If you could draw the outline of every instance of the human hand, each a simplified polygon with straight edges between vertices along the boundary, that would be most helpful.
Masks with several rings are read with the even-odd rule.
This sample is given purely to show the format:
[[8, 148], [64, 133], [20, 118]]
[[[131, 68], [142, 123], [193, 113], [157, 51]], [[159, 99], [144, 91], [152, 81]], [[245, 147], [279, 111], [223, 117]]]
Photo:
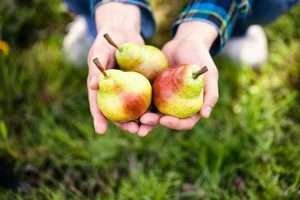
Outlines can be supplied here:
[[[107, 3], [97, 8], [96, 13], [96, 21], [98, 30], [98, 34], [89, 52], [88, 59], [89, 72], [87, 82], [90, 111], [93, 118], [94, 127], [97, 134], [104, 134], [107, 128], [107, 120], [102, 114], [97, 105], [97, 94], [100, 72], [93, 62], [93, 59], [97, 57], [105, 68], [113, 68], [116, 64], [114, 55], [116, 50], [106, 41], [103, 35], [108, 32], [117, 44], [121, 44], [127, 42], [131, 42], [139, 44], [143, 44], [144, 42], [140, 34], [140, 17], [139, 8], [135, 6], [119, 3]], [[128, 122], [126, 123], [114, 123], [119, 127], [131, 133], [137, 133], [143, 136], [152, 129], [152, 126], [142, 124], [139, 126], [137, 122]], [[125, 22], [127, 26], [123, 26]]]
[[218, 34], [216, 29], [211, 25], [207, 23], [198, 21], [196, 22], [186, 22], [180, 25], [178, 29], [175, 37], [164, 46], [163, 51], [167, 57], [169, 61], [170, 66], [174, 66], [184, 64], [197, 64], [200, 68], [207, 65], [208, 71], [204, 76], [205, 85], [204, 92], [204, 102], [201, 111], [197, 114], [189, 118], [183, 119], [179, 119], [175, 117], [169, 116], [162, 116], [159, 121], [161, 125], [165, 126], [171, 129], [180, 130], [189, 130], [194, 127], [201, 117], [208, 118], [210, 115], [213, 108], [217, 102], [218, 98], [218, 71], [216, 66], [209, 52], [211, 46], [216, 38]]

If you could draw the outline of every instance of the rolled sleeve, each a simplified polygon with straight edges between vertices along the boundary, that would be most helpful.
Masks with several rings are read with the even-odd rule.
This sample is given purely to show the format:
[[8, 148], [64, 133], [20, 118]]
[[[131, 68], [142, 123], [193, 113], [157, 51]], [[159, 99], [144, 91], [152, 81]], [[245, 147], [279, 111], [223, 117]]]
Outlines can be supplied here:
[[212, 46], [211, 51], [212, 54], [216, 54], [224, 46], [226, 42], [230, 37], [234, 26], [237, 19], [247, 16], [249, 14], [251, 7], [251, 0], [194, 0], [185, 8], [181, 14], [176, 22], [175, 22], [173, 31], [175, 33], [179, 25], [184, 22], [191, 21], [204, 21], [213, 25], [218, 30], [219, 36], [216, 40]]
[[144, 38], [149, 38], [154, 34], [155, 30], [155, 21], [150, 7], [147, 1], [145, 0], [91, 0], [91, 11], [94, 16], [95, 8], [103, 4], [111, 2], [117, 2], [122, 3], [135, 5], [139, 7], [141, 11], [141, 32]]

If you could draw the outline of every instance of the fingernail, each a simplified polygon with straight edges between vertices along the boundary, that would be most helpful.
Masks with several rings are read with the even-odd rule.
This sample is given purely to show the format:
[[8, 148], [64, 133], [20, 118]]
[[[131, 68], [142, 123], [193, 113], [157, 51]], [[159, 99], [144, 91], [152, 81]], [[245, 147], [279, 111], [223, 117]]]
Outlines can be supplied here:
[[131, 128], [127, 128], [129, 129], [124, 129], [131, 134], [136, 134], [136, 131]]
[[148, 135], [151, 130], [143, 129], [141, 130], [139, 130], [137, 134], [141, 137], [144, 137]]
[[103, 128], [98, 126], [96, 122], [97, 121], [94, 121], [94, 125], [95, 131], [97, 134], [103, 135], [105, 133], [105, 129], [104, 131]]
[[138, 129], [135, 125], [131, 124], [127, 126], [126, 129], [129, 133], [136, 134], [138, 130]]
[[146, 137], [148, 134], [149, 133], [145, 133], [138, 135], [142, 138]]
[[201, 113], [204, 118], [209, 118], [212, 110], [211, 107], [207, 107], [203, 108], [203, 109]]

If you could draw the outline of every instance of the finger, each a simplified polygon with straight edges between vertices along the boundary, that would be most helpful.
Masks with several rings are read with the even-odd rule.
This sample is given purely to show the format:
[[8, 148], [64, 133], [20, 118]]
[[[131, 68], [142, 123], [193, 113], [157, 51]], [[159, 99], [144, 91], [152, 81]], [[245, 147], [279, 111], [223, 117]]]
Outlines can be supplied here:
[[142, 124], [155, 126], [155, 125], [159, 124], [159, 122], [161, 115], [156, 113], [148, 112], [144, 114], [140, 119], [140, 121]]
[[88, 87], [88, 89], [94, 90], [98, 90], [99, 82], [99, 76], [97, 75], [89, 75], [88, 78], [88, 83], [87, 81]]
[[175, 60], [173, 45], [174, 46], [172, 42], [168, 42], [163, 48], [162, 51], [165, 55], [167, 58], [169, 66], [175, 66], [176, 64], [176, 60], [175, 62], [176, 58]]
[[88, 89], [89, 106], [91, 114], [93, 118], [93, 122], [95, 130], [95, 132], [99, 134], [103, 134], [106, 132], [107, 126], [107, 121], [100, 111], [99, 111], [96, 100], [97, 96], [97, 92], [96, 90]]
[[96, 58], [98, 58], [100, 62], [105, 69], [112, 68], [112, 67], [114, 64], [114, 60], [113, 51], [108, 48], [105, 48], [105, 45], [101, 45], [101, 42], [99, 43], [98, 44], [96, 40], [95, 42], [89, 53], [88, 57], [89, 73], [90, 74], [98, 74], [102, 73], [100, 71], [94, 63], [93, 60]]
[[189, 118], [183, 119], [179, 119], [175, 117], [169, 116], [162, 116], [160, 120], [160, 124], [168, 128], [176, 130], [189, 130], [193, 128], [199, 120], [200, 119], [200, 115], [198, 114], [195, 115]]
[[106, 66], [108, 62], [109, 57], [109, 53], [104, 50], [105, 51], [95, 51], [94, 47], [93, 46], [89, 53], [88, 63], [89, 67], [89, 73], [87, 83], [88, 88], [88, 92], [89, 106], [91, 114], [93, 118], [93, 122], [95, 130], [95, 132], [99, 134], [103, 134], [106, 132], [107, 128], [107, 121], [99, 109], [97, 103], [97, 93], [99, 81], [99, 76], [100, 72], [92, 61], [93, 58], [98, 57], [101, 61], [104, 66]]
[[208, 71], [204, 78], [205, 79], [204, 98], [204, 102], [202, 108], [200, 112], [203, 117], [208, 118], [210, 117], [211, 112], [213, 108], [217, 102], [219, 97], [218, 84], [218, 73], [213, 71]]
[[139, 129], [137, 134], [142, 137], [144, 137], [150, 133], [150, 132], [154, 127], [153, 126], [145, 125], [141, 125]]
[[137, 133], [139, 129], [139, 128], [138, 124], [135, 122], [127, 122], [125, 123], [115, 123], [118, 127], [124, 130], [129, 132], [130, 133]]

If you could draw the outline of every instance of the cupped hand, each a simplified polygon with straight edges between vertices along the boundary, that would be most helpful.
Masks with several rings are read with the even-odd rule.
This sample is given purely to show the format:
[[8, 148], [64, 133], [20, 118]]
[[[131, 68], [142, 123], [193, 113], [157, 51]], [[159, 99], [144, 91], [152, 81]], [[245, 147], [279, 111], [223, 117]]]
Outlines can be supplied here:
[[[126, 42], [131, 42], [139, 44], [143, 44], [144, 42], [140, 34], [141, 30], [141, 13], [139, 7], [135, 5], [118, 2], [107, 2], [97, 7], [95, 11], [95, 18], [98, 34], [90, 50], [88, 57], [88, 62], [89, 70], [87, 82], [89, 101], [90, 109], [93, 119], [95, 131], [100, 134], [106, 133], [107, 125], [107, 121], [98, 108], [96, 100], [97, 98], [97, 94], [100, 70], [93, 64], [93, 59], [97, 57], [105, 68], [111, 68], [116, 65], [114, 56], [116, 49], [107, 42], [103, 36], [107, 32], [118, 46]], [[141, 136], [144, 136], [152, 130], [153, 125], [145, 124], [134, 121], [133, 122], [123, 123], [114, 123], [119, 127], [131, 133], [136, 133]]]
[[[107, 32], [115, 42], [115, 43], [119, 45], [126, 42], [131, 42], [139, 44], [145, 43], [139, 33], [127, 31], [125, 32], [113, 30], [108, 30], [102, 29], [98, 34], [89, 52], [88, 59], [88, 63], [89, 69], [87, 82], [89, 102], [90, 110], [93, 120], [93, 122], [96, 133], [101, 134], [105, 133], [107, 128], [107, 119], [103, 115], [99, 109], [97, 105], [97, 92], [98, 88], [100, 71], [93, 62], [93, 59], [97, 57], [103, 66], [107, 68], [112, 68], [116, 65], [114, 56], [116, 49], [107, 42], [103, 36]], [[132, 121], [133, 122], [121, 123], [114, 123], [119, 127], [131, 133], [137, 133], [142, 136], [147, 134], [153, 127], [149, 125], [140, 125], [136, 122]]]
[[[216, 66], [210, 54], [209, 50], [212, 43], [215, 39], [210, 38], [210, 42], [208, 38], [204, 40], [201, 39], [201, 33], [197, 34], [197, 25], [205, 26], [209, 25], [208, 24], [196, 22], [197, 24], [190, 23], [185, 27], [177, 31], [179, 31], [173, 40], [169, 41], [163, 48], [163, 51], [167, 57], [169, 61], [170, 66], [177, 66], [183, 64], [197, 64], [201, 68], [206, 65], [208, 69], [204, 76], [205, 85], [204, 90], [204, 102], [200, 112], [192, 117], [184, 119], [180, 119], [175, 117], [169, 116], [162, 116], [159, 121], [161, 125], [165, 126], [171, 129], [180, 130], [189, 130], [193, 128], [202, 117], [207, 118], [209, 117], [213, 108], [217, 102], [219, 94], [218, 89], [218, 71]], [[209, 33], [211, 37], [216, 37], [216, 33], [213, 27]], [[189, 32], [189, 28], [193, 28], [191, 32]], [[202, 32], [203, 35], [203, 29]]]

